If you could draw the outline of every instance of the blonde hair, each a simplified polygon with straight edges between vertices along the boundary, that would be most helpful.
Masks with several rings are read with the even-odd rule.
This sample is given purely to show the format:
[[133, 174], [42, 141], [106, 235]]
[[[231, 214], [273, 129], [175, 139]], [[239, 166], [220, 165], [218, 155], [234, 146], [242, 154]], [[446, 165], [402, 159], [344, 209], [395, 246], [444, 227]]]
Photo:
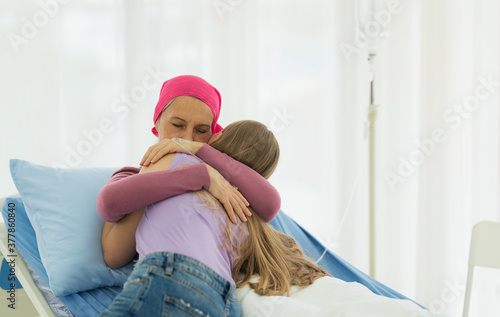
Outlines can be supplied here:
[[[226, 240], [237, 251], [232, 272], [232, 277], [236, 282], [238, 288], [248, 284], [259, 295], [289, 295], [291, 285], [304, 286], [312, 284], [315, 279], [328, 275], [326, 271], [305, 257], [293, 238], [276, 230], [262, 219], [257, 213], [252, 210], [252, 216], [247, 220], [248, 238], [241, 245], [234, 246], [228, 228], [226, 232], [229, 236]], [[234, 122], [223, 130], [221, 138], [211, 146], [252, 168], [264, 177], [269, 178], [276, 168], [279, 158], [279, 145], [274, 135], [266, 126], [259, 122], [250, 120]], [[260, 274], [259, 282], [250, 282], [251, 277], [255, 274]]]
[[260, 174], [265, 178], [269, 178], [274, 171], [278, 163], [280, 151], [279, 150], [279, 145], [273, 133], [263, 124], [257, 121], [249, 120], [241, 120], [233, 123], [227, 126], [222, 132], [221, 138], [211, 145], [213, 147], [250, 167]]

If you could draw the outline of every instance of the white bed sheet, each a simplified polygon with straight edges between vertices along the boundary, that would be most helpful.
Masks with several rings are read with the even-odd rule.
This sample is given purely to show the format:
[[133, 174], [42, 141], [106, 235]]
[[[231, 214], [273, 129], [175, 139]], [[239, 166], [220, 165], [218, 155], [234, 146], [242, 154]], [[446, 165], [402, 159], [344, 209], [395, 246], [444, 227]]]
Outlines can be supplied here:
[[333, 277], [324, 277], [315, 281], [312, 285], [305, 287], [293, 287], [290, 296], [258, 296], [248, 285], [236, 290], [242, 306], [243, 316], [250, 317], [308, 316], [349, 317], [353, 316], [386, 317], [423, 317], [438, 316], [427, 310], [423, 309], [413, 302], [409, 300], [394, 299], [374, 294], [362, 284], [354, 282], [347, 282]]

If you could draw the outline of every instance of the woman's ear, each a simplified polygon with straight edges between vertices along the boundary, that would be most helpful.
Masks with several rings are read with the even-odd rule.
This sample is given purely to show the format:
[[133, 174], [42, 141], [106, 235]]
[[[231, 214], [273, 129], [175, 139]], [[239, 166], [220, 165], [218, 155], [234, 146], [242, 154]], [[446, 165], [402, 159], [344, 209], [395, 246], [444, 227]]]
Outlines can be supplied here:
[[220, 139], [222, 135], [222, 131], [221, 131], [217, 133], [211, 136], [211, 137], [207, 143], [209, 144], [207, 145], [210, 145], [214, 143]]
[[154, 124], [155, 127], [157, 131], [159, 131], [159, 127], [162, 114], [161, 112], [155, 123]]

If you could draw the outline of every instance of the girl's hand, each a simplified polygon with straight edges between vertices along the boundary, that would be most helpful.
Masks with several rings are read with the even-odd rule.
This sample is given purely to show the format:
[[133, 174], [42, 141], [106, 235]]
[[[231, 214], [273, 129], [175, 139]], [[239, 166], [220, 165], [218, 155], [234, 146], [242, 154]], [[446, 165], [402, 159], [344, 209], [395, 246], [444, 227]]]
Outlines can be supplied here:
[[161, 141], [149, 147], [149, 148], [143, 157], [140, 163], [141, 166], [148, 166], [157, 162], [164, 156], [170, 153], [188, 153], [186, 150], [194, 154], [205, 144], [201, 142], [191, 141], [181, 143], [182, 147], [175, 142], [170, 139], [165, 139]]
[[236, 223], [235, 211], [241, 221], [246, 222], [247, 220], [246, 216], [251, 216], [251, 211], [247, 208], [249, 204], [242, 194], [233, 186], [216, 170], [207, 164], [207, 167], [210, 178], [210, 187], [207, 191], [221, 202], [225, 209], [230, 219], [234, 223]]

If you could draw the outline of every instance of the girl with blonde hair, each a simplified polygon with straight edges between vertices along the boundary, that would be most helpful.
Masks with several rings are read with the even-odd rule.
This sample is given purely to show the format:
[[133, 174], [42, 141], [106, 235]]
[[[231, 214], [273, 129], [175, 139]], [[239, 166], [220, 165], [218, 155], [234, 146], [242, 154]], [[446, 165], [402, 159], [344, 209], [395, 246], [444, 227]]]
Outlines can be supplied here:
[[[247, 284], [259, 295], [289, 295], [291, 285], [302, 286], [310, 285], [316, 279], [329, 274], [313, 262], [306, 258], [292, 237], [278, 231], [262, 219], [258, 214], [254, 213], [246, 222], [248, 233], [246, 240], [239, 245], [232, 247], [238, 251], [232, 271], [232, 276], [239, 288]], [[272, 132], [264, 125], [255, 121], [241, 121], [228, 126], [224, 131], [226, 137], [212, 144], [212, 147], [247, 165], [267, 179], [271, 176], [277, 165], [279, 157], [279, 146]], [[259, 282], [249, 282], [254, 273], [260, 276]]]

